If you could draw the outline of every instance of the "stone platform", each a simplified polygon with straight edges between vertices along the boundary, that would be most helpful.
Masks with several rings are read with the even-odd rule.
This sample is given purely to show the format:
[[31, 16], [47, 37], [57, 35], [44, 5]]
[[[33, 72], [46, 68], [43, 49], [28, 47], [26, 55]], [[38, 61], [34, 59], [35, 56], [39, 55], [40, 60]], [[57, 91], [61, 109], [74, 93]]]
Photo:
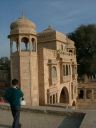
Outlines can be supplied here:
[[[80, 110], [68, 109], [57, 107], [44, 107], [46, 106], [38, 107], [31, 107], [25, 106], [27, 107], [22, 107], [21, 116], [21, 118], [22, 128], [96, 128], [96, 110]], [[12, 117], [9, 105], [8, 105], [2, 104], [4, 105], [0, 105], [0, 128], [10, 128], [12, 123]], [[84, 118], [84, 120], [82, 117], [82, 113]], [[85, 117], [84, 115], [85, 112]], [[83, 121], [81, 120], [83, 119]]]

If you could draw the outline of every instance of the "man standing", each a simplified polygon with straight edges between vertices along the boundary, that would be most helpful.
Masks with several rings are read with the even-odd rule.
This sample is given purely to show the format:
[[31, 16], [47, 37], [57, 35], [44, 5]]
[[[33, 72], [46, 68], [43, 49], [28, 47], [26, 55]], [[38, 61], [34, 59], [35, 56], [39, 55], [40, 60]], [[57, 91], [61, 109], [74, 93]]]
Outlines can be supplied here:
[[19, 122], [20, 116], [20, 109], [21, 107], [20, 102], [23, 97], [23, 93], [18, 87], [18, 83], [19, 83], [17, 79], [13, 79], [12, 82], [12, 87], [9, 88], [5, 93], [5, 100], [8, 101], [8, 102], [10, 105], [13, 117], [14, 120], [13, 121], [12, 128], [20, 128], [21, 126]]

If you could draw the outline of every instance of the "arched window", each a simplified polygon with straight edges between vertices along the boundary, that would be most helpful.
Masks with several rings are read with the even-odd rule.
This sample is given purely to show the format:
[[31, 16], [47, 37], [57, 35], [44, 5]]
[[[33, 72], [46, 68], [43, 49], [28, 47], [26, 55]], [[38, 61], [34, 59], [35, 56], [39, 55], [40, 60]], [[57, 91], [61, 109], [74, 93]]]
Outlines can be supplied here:
[[53, 84], [56, 83], [57, 79], [57, 71], [55, 66], [53, 66], [52, 69], [52, 82]]
[[34, 38], [32, 38], [32, 51], [35, 52], [36, 52], [36, 42]]
[[14, 40], [11, 45], [12, 45], [12, 52], [16, 52], [17, 50], [17, 45], [15, 44], [17, 44]]

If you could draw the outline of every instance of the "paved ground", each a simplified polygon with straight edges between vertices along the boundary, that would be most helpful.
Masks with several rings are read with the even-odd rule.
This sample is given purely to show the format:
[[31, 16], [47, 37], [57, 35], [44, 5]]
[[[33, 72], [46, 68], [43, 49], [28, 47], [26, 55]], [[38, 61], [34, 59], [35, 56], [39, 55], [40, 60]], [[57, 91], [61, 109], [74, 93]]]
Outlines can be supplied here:
[[[96, 110], [91, 110], [85, 109], [87, 110], [75, 109], [64, 109], [63, 107], [59, 108], [61, 107], [30, 107], [24, 106], [21, 113], [21, 118], [22, 128], [96, 128]], [[1, 103], [0, 108], [0, 128], [9, 128], [11, 126], [12, 122], [12, 116], [10, 110], [8, 110], [9, 106], [4, 104], [3, 106]], [[77, 112], [81, 113], [85, 113], [83, 120], [82, 119], [82, 114], [81, 115], [81, 117], [75, 114], [72, 115], [72, 113], [79, 113]], [[80, 121], [81, 120], [82, 120], [82, 122]], [[48, 114], [49, 113], [51, 114]], [[70, 115], [71, 114], [71, 117]]]
[[82, 110], [86, 112], [86, 115], [82, 122], [81, 126], [79, 127], [82, 128], [96, 128], [96, 110]]
[[[22, 128], [92, 128], [96, 128], [96, 110], [87, 110], [87, 109], [82, 110], [74, 109], [76, 110], [70, 109], [66, 109], [58, 107], [42, 107], [38, 106], [40, 107], [28, 107], [30, 108], [25, 107], [21, 113], [21, 118]], [[7, 128], [11, 127], [12, 121], [12, 116], [10, 110], [8, 110], [8, 105], [2, 105], [1, 103], [0, 108], [0, 128]], [[72, 115], [74, 116], [70, 117], [69, 115], [74, 112], [85, 113], [84, 119], [82, 121], [82, 116], [80, 117]], [[80, 120], [81, 117], [82, 123]], [[50, 115], [48, 114], [46, 113], [50, 113]], [[44, 113], [45, 111], [45, 115]], [[80, 124], [80, 127], [79, 126]]]
[[[57, 128], [61, 123], [64, 119], [66, 117], [62, 116], [57, 116], [45, 114], [35, 113], [25, 112], [21, 112], [21, 122], [23, 126], [21, 127], [26, 128]], [[8, 128], [8, 126], [11, 126], [12, 122], [12, 116], [10, 111], [6, 110], [0, 110], [0, 128], [6, 128], [4, 127]]]
[[[22, 128], [79, 128], [80, 122], [81, 124], [80, 118], [82, 118], [82, 116], [80, 117], [77, 116], [79, 115], [73, 115], [69, 116], [65, 114], [65, 116], [63, 115], [54, 114], [50, 113], [52, 114], [38, 112], [36, 113], [37, 112], [27, 111], [22, 111], [21, 114], [21, 118]], [[12, 116], [10, 110], [6, 110], [0, 109], [0, 128], [10, 128], [12, 123]], [[61, 111], [65, 109], [61, 108], [50, 108], [50, 110], [59, 110]], [[40, 110], [43, 109], [45, 108], [40, 108]]]

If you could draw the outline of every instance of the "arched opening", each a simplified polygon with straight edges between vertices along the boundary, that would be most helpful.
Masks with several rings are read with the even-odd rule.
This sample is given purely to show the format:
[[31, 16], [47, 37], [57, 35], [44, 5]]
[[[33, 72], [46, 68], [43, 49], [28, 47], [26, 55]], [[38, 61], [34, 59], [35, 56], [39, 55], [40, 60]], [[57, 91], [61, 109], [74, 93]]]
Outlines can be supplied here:
[[84, 90], [82, 88], [79, 92], [78, 97], [79, 99], [83, 99], [84, 97]]
[[17, 46], [16, 48], [17, 45], [15, 44], [17, 44], [14, 40], [12, 43], [12, 51], [13, 53], [17, 51]]
[[62, 91], [61, 89], [60, 99], [60, 103], [69, 103], [69, 96], [68, 91], [66, 87], [63, 87]]
[[10, 51], [11, 53], [15, 53], [15, 52], [19, 51], [19, 46], [18, 37], [17, 39], [11, 40], [10, 43]]
[[32, 38], [32, 51], [35, 52], [36, 52], [36, 42], [34, 38]]
[[24, 36], [21, 40], [21, 50], [24, 51], [28, 51], [29, 49], [29, 39], [25, 37]]
[[76, 102], [74, 100], [72, 103], [72, 106], [76, 106]]
[[71, 53], [74, 51], [70, 50], [68, 51]]

